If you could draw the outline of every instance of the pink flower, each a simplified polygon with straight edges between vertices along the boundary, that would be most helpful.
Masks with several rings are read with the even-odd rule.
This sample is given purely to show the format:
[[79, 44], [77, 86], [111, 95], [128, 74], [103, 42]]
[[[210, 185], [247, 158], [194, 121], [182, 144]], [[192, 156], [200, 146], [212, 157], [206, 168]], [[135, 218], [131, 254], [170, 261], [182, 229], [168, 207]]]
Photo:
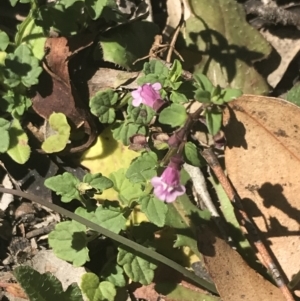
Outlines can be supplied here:
[[160, 177], [154, 177], [151, 179], [151, 183], [154, 188], [154, 195], [159, 199], [168, 203], [174, 202], [178, 196], [182, 195], [186, 192], [185, 186], [180, 184], [180, 177], [181, 159], [179, 162], [178, 157], [173, 157], [170, 162], [168, 166], [164, 171]]
[[161, 83], [156, 83], [152, 84], [148, 83], [141, 86], [136, 90], [132, 91], [131, 94], [133, 98], [132, 105], [135, 107], [137, 107], [142, 103], [154, 109], [154, 110], [158, 110], [164, 102], [161, 98], [160, 93], [158, 92], [162, 87]]

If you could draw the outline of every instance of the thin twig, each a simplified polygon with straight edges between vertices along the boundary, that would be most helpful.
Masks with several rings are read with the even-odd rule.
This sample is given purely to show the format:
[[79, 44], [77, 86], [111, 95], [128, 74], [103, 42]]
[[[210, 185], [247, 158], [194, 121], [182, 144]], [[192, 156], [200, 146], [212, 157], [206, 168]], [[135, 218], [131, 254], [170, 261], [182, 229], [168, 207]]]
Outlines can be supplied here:
[[295, 12], [287, 10], [283, 8], [274, 6], [272, 2], [272, 4], [265, 5], [261, 3], [262, 2], [257, 0], [251, 1], [253, 0], [249, 1], [246, 1], [245, 5], [244, 5], [247, 14], [253, 14], [261, 18], [267, 22], [270, 22], [277, 25], [277, 24], [281, 24], [286, 26], [290, 25], [294, 25], [295, 26], [299, 29], [300, 27], [300, 23], [299, 14]]
[[215, 206], [212, 201], [207, 189], [206, 182], [202, 172], [201, 172], [200, 168], [192, 166], [192, 165], [185, 163], [183, 166], [190, 176], [193, 182], [193, 185], [197, 194], [198, 194], [208, 210], [211, 213], [212, 217], [220, 217], [220, 216]]
[[184, 61], [184, 60], [180, 54], [175, 50], [175, 44], [178, 37], [180, 31], [184, 23], [184, 4], [182, 0], [180, 0], [181, 6], [181, 17], [178, 25], [174, 32], [171, 42], [169, 46], [169, 49], [167, 54], [166, 61], [168, 63], [170, 63], [172, 54], [173, 50], [181, 60]]
[[30, 239], [37, 236], [48, 234], [53, 230], [54, 230], [55, 226], [58, 223], [52, 223], [48, 225], [47, 226], [32, 230], [30, 232], [26, 233], [26, 238]]
[[244, 209], [240, 198], [234, 190], [228, 179], [225, 174], [217, 158], [212, 149], [203, 150], [202, 155], [205, 159], [210, 167], [212, 169], [233, 205], [235, 209], [237, 209], [241, 217], [241, 224], [247, 229], [248, 233], [251, 237], [255, 246], [260, 254], [262, 258], [263, 263], [270, 272], [274, 280], [281, 291], [286, 300], [287, 301], [295, 301], [284, 280], [281, 274], [279, 269], [275, 263], [272, 259], [267, 249], [263, 243], [259, 236], [259, 231], [253, 220], [250, 218]]

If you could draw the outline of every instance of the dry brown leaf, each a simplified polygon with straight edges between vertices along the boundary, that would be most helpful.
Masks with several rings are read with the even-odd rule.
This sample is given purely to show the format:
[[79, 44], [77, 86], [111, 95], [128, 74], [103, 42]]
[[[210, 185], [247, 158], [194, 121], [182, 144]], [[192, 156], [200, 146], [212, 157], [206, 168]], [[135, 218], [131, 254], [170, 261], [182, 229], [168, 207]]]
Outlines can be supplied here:
[[100, 90], [109, 88], [116, 89], [121, 86], [130, 89], [138, 89], [137, 79], [142, 76], [142, 72], [131, 72], [114, 69], [108, 68], [99, 68], [94, 74], [88, 81], [89, 96], [92, 97]]
[[216, 235], [216, 231], [213, 231], [213, 226], [203, 228], [199, 234], [198, 241], [198, 247], [203, 256], [205, 264], [209, 273], [215, 284], [222, 300], [227, 301], [235, 301], [239, 300], [248, 301], [265, 301], [269, 300], [276, 301], [281, 301], [285, 300], [279, 289], [273, 285], [252, 269], [246, 264], [238, 253], [234, 250], [223, 240]]
[[133, 288], [132, 285], [131, 288], [134, 292], [133, 293], [135, 297], [137, 300], [141, 299], [145, 299], [149, 301], [157, 301], [160, 296], [161, 295], [157, 293], [155, 289], [155, 284], [153, 283], [148, 284], [150, 285], [144, 285], [136, 287], [138, 288]]
[[46, 52], [43, 66], [45, 70], [40, 79], [36, 94], [32, 101], [32, 107], [37, 114], [48, 121], [50, 115], [54, 112], [59, 112], [64, 113], [70, 122], [72, 127], [76, 129], [83, 127], [85, 133], [88, 137], [86, 142], [80, 146], [69, 148], [70, 153], [81, 152], [87, 149], [96, 139], [96, 127], [90, 112], [87, 107], [80, 98], [74, 86], [72, 85], [69, 73], [69, 68], [68, 64], [71, 57], [79, 51], [90, 45], [93, 41], [93, 36], [88, 35], [84, 36], [75, 36], [71, 38], [60, 37], [56, 38], [48, 38], [45, 43], [45, 48]]
[[289, 280], [300, 270], [300, 228], [299, 224], [300, 218], [300, 114], [300, 108], [284, 100], [261, 96], [245, 95], [229, 104], [229, 109], [225, 110], [224, 117], [225, 133], [228, 144], [225, 151], [226, 168], [230, 179], [243, 201], [243, 205], [248, 213], [252, 217], [262, 233], [263, 237], [269, 246]]
[[24, 291], [18, 283], [0, 283], [0, 287], [4, 288], [7, 292], [15, 297], [16, 297], [28, 300], [28, 298]]

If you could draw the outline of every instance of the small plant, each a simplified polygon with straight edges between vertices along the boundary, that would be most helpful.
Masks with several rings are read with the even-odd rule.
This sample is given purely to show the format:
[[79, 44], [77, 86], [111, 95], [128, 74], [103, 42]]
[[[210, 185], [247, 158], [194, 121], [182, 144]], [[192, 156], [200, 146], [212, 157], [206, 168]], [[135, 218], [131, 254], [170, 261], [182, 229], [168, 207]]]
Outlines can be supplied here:
[[[52, 77], [52, 87], [61, 93], [65, 89], [68, 101], [73, 97], [68, 64], [64, 64], [66, 78], [62, 79], [49, 67], [48, 55], [51, 48], [44, 47], [53, 31], [66, 39], [91, 31], [95, 33], [92, 40], [97, 46], [93, 51], [93, 55], [128, 70], [142, 70], [142, 75], [135, 81], [136, 89], [101, 89], [91, 98], [85, 115], [89, 114], [100, 122], [104, 131], [99, 135], [110, 134], [110, 144], [101, 143], [108, 156], [113, 156], [114, 147], [119, 146], [126, 151], [131, 150], [130, 160], [124, 155], [124, 161], [130, 161], [129, 165], [111, 169], [108, 174], [100, 169], [87, 174], [80, 180], [68, 171], [45, 180], [45, 186], [61, 197], [61, 201], [66, 203], [76, 200], [81, 203], [75, 210], [76, 215], [110, 231], [105, 240], [110, 249], [100, 254], [106, 262], [98, 273], [89, 272], [82, 277], [81, 290], [89, 300], [114, 300], [119, 291], [133, 282], [148, 285], [153, 281], [158, 264], [155, 257], [161, 254], [166, 257], [165, 264], [185, 272], [199, 284], [213, 292], [213, 285], [189, 272], [193, 260], [201, 258], [195, 238], [195, 223], [200, 224], [210, 218], [209, 212], [198, 208], [191, 199], [190, 191], [185, 187], [190, 178], [183, 167], [185, 162], [197, 167], [203, 167], [205, 160], [201, 157], [202, 143], [197, 134], [203, 132], [211, 138], [213, 148], [222, 124], [222, 110], [226, 103], [241, 95], [239, 90], [214, 86], [204, 74], [198, 72], [186, 76], [178, 59], [169, 67], [161, 60], [153, 59], [143, 65], [132, 65], [136, 60], [147, 55], [158, 29], [153, 23], [138, 20], [132, 21], [129, 16], [119, 11], [115, 1], [64, 0], [41, 4], [37, 1], [21, 1], [30, 4], [31, 9], [26, 19], [19, 26], [14, 41], [0, 30], [0, 153], [7, 153], [12, 159], [21, 164], [26, 163], [33, 148], [28, 137], [31, 133], [24, 124], [33, 113], [44, 119], [45, 134], [38, 151], [49, 154], [64, 152], [86, 120], [75, 123], [68, 114], [68, 110], [56, 111], [51, 108], [39, 114], [31, 96], [38, 91], [37, 85], [40, 84], [42, 71]], [[60, 222], [49, 235], [49, 244], [58, 257], [71, 263], [77, 267], [85, 265], [90, 259], [90, 245], [102, 234], [90, 227], [73, 219]], [[40, 292], [46, 300], [83, 300], [77, 286], [69, 287], [64, 293], [58, 280], [46, 274], [40, 275], [29, 268], [22, 267], [15, 270], [16, 277], [32, 300], [39, 300], [38, 283], [45, 288]], [[61, 61], [67, 62], [74, 52]], [[143, 248], [130, 247], [130, 242]], [[42, 107], [48, 103], [43, 98]], [[14, 6], [19, 1], [11, 0]], [[60, 102], [58, 108], [63, 107]]]
[[[100, 174], [87, 174], [82, 181], [67, 173], [47, 179], [45, 185], [60, 195], [63, 202], [67, 202], [77, 198], [83, 205], [77, 208], [75, 213], [120, 235], [125, 236], [172, 259], [172, 254], [163, 252], [167, 248], [174, 248], [174, 254], [179, 252], [184, 257], [183, 249], [188, 247], [190, 254], [200, 256], [193, 238], [192, 222], [195, 218], [200, 221], [209, 220], [209, 213], [198, 209], [187, 196], [185, 185], [190, 176], [181, 168], [184, 162], [200, 167], [204, 161], [200, 154], [202, 148], [199, 142], [192, 137], [195, 127], [206, 124], [208, 133], [212, 137], [218, 133], [221, 127], [222, 106], [227, 102], [241, 95], [240, 91], [233, 89], [223, 89], [213, 86], [204, 74], [195, 74], [192, 79], [186, 80], [183, 76], [180, 62], [175, 60], [171, 68], [167, 68], [161, 61], [152, 60], [144, 65], [144, 76], [140, 77], [138, 89], [121, 93], [110, 89], [98, 92], [90, 101], [91, 112], [103, 123], [111, 126], [114, 139], [120, 141], [126, 146], [131, 146], [139, 152], [138, 157], [132, 160], [127, 169], [114, 170], [108, 178]], [[99, 293], [104, 286], [111, 287], [108, 300], [113, 300], [117, 287], [126, 286], [131, 280], [146, 285], [152, 282], [157, 265], [126, 248], [117, 244], [113, 253], [107, 260], [109, 264], [105, 266], [99, 275], [88, 274], [83, 278], [82, 287], [84, 293], [89, 296]], [[58, 224], [55, 229], [49, 236], [49, 243], [58, 257], [71, 262], [77, 267], [90, 260], [88, 243], [97, 237], [97, 233], [91, 234], [87, 227], [73, 221], [66, 221]], [[110, 188], [117, 192], [118, 198], [109, 201], [101, 198], [101, 194]], [[174, 232], [175, 243], [167, 237], [165, 227], [176, 229], [185, 229], [185, 235]], [[95, 279], [95, 287], [89, 292], [87, 288], [91, 278]], [[155, 233], [160, 233], [160, 244]], [[163, 136], [164, 140], [158, 140], [158, 136]], [[188, 87], [188, 94], [182, 87]], [[194, 112], [189, 111], [195, 106]], [[123, 114], [116, 114], [119, 110]], [[97, 206], [96, 199], [100, 202]]]

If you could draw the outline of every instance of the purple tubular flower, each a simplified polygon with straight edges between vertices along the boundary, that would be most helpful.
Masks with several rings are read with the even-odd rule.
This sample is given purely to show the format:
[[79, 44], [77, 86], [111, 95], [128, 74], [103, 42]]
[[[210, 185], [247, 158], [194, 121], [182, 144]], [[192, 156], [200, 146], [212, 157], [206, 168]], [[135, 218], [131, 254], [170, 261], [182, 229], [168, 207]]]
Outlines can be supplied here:
[[159, 199], [168, 203], [174, 202], [178, 196], [182, 195], [186, 192], [185, 186], [180, 184], [180, 179], [181, 159], [175, 156], [171, 158], [171, 159], [169, 164], [160, 177], [154, 177], [151, 179], [151, 183], [154, 188], [154, 195]]
[[152, 84], [148, 83], [141, 86], [136, 90], [132, 91], [131, 94], [133, 98], [132, 105], [135, 107], [137, 107], [142, 103], [154, 109], [154, 110], [158, 110], [164, 102], [161, 99], [160, 93], [158, 92], [162, 87], [161, 83], [156, 83]]

